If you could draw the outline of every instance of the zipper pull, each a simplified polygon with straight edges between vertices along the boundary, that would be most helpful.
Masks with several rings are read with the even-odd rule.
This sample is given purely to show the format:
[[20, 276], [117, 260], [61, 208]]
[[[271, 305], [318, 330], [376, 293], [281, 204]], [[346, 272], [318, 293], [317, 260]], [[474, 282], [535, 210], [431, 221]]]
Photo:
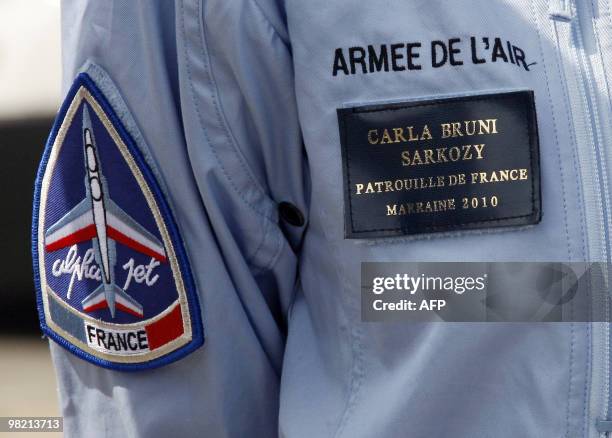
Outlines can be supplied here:
[[572, 16], [571, 0], [550, 0], [549, 10], [549, 14], [552, 19], [567, 21], [571, 21], [573, 17]]

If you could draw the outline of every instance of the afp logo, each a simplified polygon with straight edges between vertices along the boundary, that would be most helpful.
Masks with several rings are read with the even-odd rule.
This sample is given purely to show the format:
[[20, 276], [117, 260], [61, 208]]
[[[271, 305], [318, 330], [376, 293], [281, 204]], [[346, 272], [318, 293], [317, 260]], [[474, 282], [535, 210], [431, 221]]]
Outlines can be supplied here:
[[[81, 73], [74, 83], [58, 116], [45, 150], [36, 185], [33, 227], [33, 249], [41, 327], [47, 335], [83, 359], [108, 368], [123, 370], [152, 368], [179, 359], [203, 344], [203, 333], [197, 294], [182, 240], [149, 155], [142, 144], [136, 144], [115, 111], [88, 73]], [[114, 105], [121, 105], [113, 87]]]

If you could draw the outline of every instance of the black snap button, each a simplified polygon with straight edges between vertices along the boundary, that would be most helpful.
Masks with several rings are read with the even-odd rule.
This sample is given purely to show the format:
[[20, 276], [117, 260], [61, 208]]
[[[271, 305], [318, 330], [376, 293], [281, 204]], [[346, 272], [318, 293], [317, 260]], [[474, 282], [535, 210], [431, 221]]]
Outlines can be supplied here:
[[289, 224], [294, 226], [299, 227], [303, 226], [305, 222], [304, 215], [295, 205], [288, 202], [280, 202], [278, 205], [279, 210], [279, 214], [282, 219]]

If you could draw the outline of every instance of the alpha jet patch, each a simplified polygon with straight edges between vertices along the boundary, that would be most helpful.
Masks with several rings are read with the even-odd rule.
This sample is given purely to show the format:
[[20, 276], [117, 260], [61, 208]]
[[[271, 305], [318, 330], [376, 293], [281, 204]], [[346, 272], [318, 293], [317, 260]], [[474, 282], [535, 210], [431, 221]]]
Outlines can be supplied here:
[[143, 146], [134, 142], [108, 101], [89, 75], [82, 73], [75, 82], [60, 112], [47, 145], [40, 168], [36, 186], [33, 227], [33, 247], [41, 327], [46, 334], [81, 358], [108, 368], [124, 370], [152, 368], [177, 360], [203, 344], [201, 317], [195, 288], [186, 254], [170, 209]]

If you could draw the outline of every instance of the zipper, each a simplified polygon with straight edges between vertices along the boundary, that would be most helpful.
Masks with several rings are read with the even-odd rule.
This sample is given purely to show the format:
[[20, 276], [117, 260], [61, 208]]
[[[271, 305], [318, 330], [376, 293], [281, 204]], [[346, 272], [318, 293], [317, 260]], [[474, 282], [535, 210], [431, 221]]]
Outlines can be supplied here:
[[[609, 106], [605, 104], [599, 105], [604, 99], [598, 99], [597, 92], [603, 93], [609, 103], [609, 95], [606, 88], [605, 73], [602, 63], [597, 58], [601, 53], [597, 38], [594, 13], [589, 3], [582, 0], [572, 0], [572, 5], [576, 18], [573, 24], [573, 35], [576, 48], [575, 52], [578, 62], [581, 93], [585, 111], [585, 126], [591, 141], [589, 155], [594, 168], [592, 186], [596, 193], [597, 209], [590, 213], [596, 215], [591, 222], [600, 224], [598, 232], [603, 243], [591, 249], [599, 250], [594, 253], [589, 252], [589, 257], [595, 261], [610, 262], [610, 196], [605, 145], [610, 138], [606, 121], [609, 120]], [[593, 412], [596, 416], [596, 430], [603, 436], [611, 436], [609, 419], [612, 412], [612, 399], [610, 392], [612, 375], [610, 371], [611, 357], [611, 346], [610, 327], [608, 323], [592, 323], [598, 326], [593, 332], [601, 335], [593, 339], [593, 360], [602, 360], [601, 386], [602, 399], [598, 414]], [[609, 297], [606, 293], [602, 298], [603, 321], [610, 321], [610, 308]], [[591, 391], [597, 394], [599, 386], [593, 386], [592, 380]], [[605, 272], [603, 277], [601, 286], [606, 286], [606, 277]], [[600, 306], [599, 300], [593, 299], [593, 305]]]
[[[602, 61], [591, 0], [551, 0], [550, 11], [559, 45], [560, 61], [564, 68], [568, 96], [582, 183], [588, 249], [586, 262], [604, 262], [604, 267], [610, 263], [610, 245], [611, 215], [606, 144], [612, 141], [610, 101], [604, 67]], [[589, 374], [587, 384], [591, 388], [585, 411], [585, 437], [612, 437], [612, 398], [610, 394], [612, 383], [612, 374], [610, 369], [612, 348], [609, 323], [604, 322], [592, 322], [588, 331], [590, 350]], [[607, 272], [602, 272], [601, 278], [593, 277], [591, 288], [593, 292], [592, 307], [593, 321], [610, 321], [609, 293], [594, 295], [599, 291], [607, 291]], [[604, 95], [598, 99], [598, 92]]]

